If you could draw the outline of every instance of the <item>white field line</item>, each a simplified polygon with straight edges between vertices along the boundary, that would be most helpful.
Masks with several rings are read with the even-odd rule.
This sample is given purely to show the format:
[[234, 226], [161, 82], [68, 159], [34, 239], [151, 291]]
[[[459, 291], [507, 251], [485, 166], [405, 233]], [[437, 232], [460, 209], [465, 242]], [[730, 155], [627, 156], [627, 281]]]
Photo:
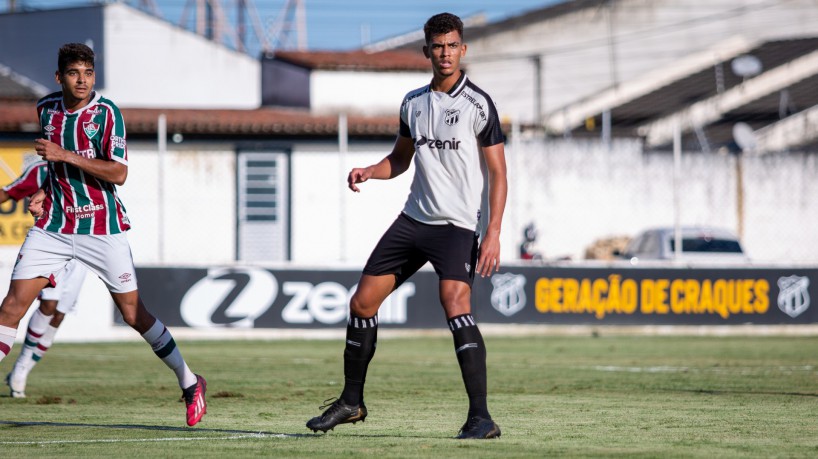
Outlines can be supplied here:
[[270, 438], [287, 438], [292, 436], [285, 434], [260, 434], [235, 435], [220, 437], [209, 436], [203, 437], [178, 437], [156, 438], [128, 439], [100, 439], [78, 440], [58, 440], [36, 441], [0, 441], [0, 445], [42, 445], [65, 444], [83, 444], [106, 443], [130, 443], [153, 442], [192, 441], [231, 440]]
[[649, 373], [711, 373], [740, 374], [744, 375], [749, 374], [768, 373], [772, 370], [786, 374], [790, 374], [816, 371], [815, 367], [811, 365], [805, 365], [803, 366], [789, 366], [773, 368], [761, 367], [718, 367], [696, 368], [682, 367], [660, 366], [638, 367], [614, 366], [593, 366], [588, 368], [599, 371], [610, 372]]

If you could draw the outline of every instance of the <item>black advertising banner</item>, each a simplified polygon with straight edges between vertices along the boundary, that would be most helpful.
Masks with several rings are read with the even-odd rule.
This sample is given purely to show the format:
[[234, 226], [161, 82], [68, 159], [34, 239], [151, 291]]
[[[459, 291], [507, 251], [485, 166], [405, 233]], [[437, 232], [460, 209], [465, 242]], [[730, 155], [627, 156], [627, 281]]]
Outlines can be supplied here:
[[[137, 268], [140, 295], [148, 308], [168, 326], [185, 326], [197, 328], [333, 328], [346, 324], [349, 299], [354, 292], [360, 277], [360, 271], [284, 270], [249, 267], [226, 267], [205, 269], [177, 268]], [[446, 326], [445, 316], [439, 303], [437, 288], [437, 275], [433, 272], [420, 271], [389, 296], [379, 310], [379, 325], [411, 328], [437, 328]]]
[[634, 325], [693, 325], [756, 324], [802, 324], [818, 322], [818, 310], [810, 305], [810, 298], [818, 294], [815, 283], [818, 278], [818, 268], [798, 269], [600, 268], [548, 268], [518, 267], [493, 275], [490, 281], [476, 284], [472, 309], [481, 322], [492, 323], [605, 324]]
[[[520, 266], [505, 269], [489, 278], [475, 280], [472, 302], [474, 316], [482, 323], [657, 325], [804, 324], [818, 323], [818, 313], [810, 300], [818, 294], [814, 280], [818, 277], [818, 268], [786, 268], [739, 269], [537, 267]], [[357, 286], [360, 271], [275, 269], [235, 266], [205, 269], [187, 268], [137, 268], [137, 276], [143, 301], [166, 325], [199, 328], [334, 328], [345, 325], [349, 299]], [[379, 312], [379, 325], [387, 327], [418, 328], [439, 328], [445, 326], [444, 314], [439, 302], [437, 275], [431, 271], [420, 271], [400, 287], [385, 301]]]

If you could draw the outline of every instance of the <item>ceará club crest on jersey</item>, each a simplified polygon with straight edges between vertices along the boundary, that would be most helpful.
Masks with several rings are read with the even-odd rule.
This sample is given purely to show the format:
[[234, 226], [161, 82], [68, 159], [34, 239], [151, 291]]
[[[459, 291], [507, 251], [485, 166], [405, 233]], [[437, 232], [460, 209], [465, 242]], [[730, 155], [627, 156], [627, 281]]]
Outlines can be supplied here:
[[83, 123], [83, 128], [86, 135], [90, 140], [99, 132], [100, 124], [92, 121], [88, 121]]
[[446, 109], [445, 114], [444, 121], [446, 125], [452, 126], [458, 123], [460, 114], [460, 110], [456, 109]]

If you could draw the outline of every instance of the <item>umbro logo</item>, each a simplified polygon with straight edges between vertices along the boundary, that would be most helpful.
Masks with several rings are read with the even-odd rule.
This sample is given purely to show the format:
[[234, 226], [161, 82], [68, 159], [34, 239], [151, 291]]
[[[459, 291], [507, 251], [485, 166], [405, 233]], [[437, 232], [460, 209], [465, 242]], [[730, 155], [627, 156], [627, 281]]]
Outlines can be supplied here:
[[121, 281], [123, 283], [130, 282], [132, 275], [131, 273], [124, 273], [118, 277]]
[[54, 132], [57, 128], [50, 124], [43, 128], [45, 132], [44, 136], [50, 136], [54, 134]]

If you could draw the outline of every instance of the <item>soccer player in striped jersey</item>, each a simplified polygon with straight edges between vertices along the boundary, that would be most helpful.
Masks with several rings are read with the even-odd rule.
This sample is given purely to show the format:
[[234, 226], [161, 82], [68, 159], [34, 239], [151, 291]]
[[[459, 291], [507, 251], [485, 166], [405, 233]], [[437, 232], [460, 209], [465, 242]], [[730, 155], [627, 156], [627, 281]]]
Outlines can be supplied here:
[[[391, 179], [406, 171], [414, 160], [415, 170], [409, 196], [402, 212], [375, 247], [364, 269], [356, 291], [351, 299], [344, 355], [345, 386], [339, 398], [323, 407], [325, 411], [307, 422], [308, 429], [326, 432], [339, 424], [363, 421], [368, 414], [362, 396], [368, 366], [375, 353], [378, 323], [377, 312], [386, 297], [427, 262], [431, 263], [439, 277], [439, 296], [453, 336], [455, 350], [469, 401], [469, 411], [457, 438], [479, 439], [500, 437], [500, 429], [490, 416], [487, 405], [486, 353], [483, 339], [471, 312], [471, 286], [476, 272], [484, 277], [499, 270], [500, 243], [499, 238], [507, 191], [504, 139], [495, 105], [487, 94], [470, 81], [460, 67], [460, 60], [466, 53], [461, 19], [451, 14], [443, 13], [432, 17], [424, 25], [425, 40], [424, 53], [431, 62], [433, 76], [430, 84], [410, 92], [405, 96], [400, 112], [400, 131], [391, 153], [379, 162], [366, 168], [355, 168], [348, 174], [348, 187], [355, 192], [360, 191], [357, 185], [371, 179]], [[483, 192], [487, 187], [489, 216], [482, 242], [478, 237], [483, 225], [480, 214]]]
[[[65, 268], [63, 279], [56, 287], [43, 289], [40, 294], [40, 306], [34, 312], [29, 321], [23, 348], [12, 370], [6, 377], [6, 382], [10, 389], [10, 395], [14, 398], [25, 398], [25, 390], [28, 374], [50, 348], [57, 330], [62, 322], [64, 316], [75, 308], [77, 298], [86, 274], [86, 268], [72, 259]], [[47, 175], [47, 163], [34, 156], [37, 160], [27, 165], [21, 175], [11, 183], [0, 189], [0, 204], [9, 200], [20, 201], [33, 195], [41, 188]]]
[[29, 210], [37, 219], [21, 248], [13, 270], [8, 293], [0, 305], [0, 360], [10, 352], [21, 319], [39, 291], [48, 286], [56, 286], [65, 267], [73, 258], [83, 264], [104, 282], [125, 322], [142, 335], [157, 356], [175, 373], [186, 403], [186, 420], [189, 427], [198, 423], [206, 412], [205, 379], [191, 371], [166, 327], [149, 312], [140, 299], [131, 251], [125, 233], [131, 226], [115, 187], [126, 182], [128, 161], [125, 125], [118, 106], [95, 91], [94, 53], [87, 45], [70, 43], [60, 48], [55, 78], [63, 90], [46, 96], [37, 103], [37, 112], [44, 138], [35, 140], [35, 151], [49, 164], [46, 184], [31, 199]]

